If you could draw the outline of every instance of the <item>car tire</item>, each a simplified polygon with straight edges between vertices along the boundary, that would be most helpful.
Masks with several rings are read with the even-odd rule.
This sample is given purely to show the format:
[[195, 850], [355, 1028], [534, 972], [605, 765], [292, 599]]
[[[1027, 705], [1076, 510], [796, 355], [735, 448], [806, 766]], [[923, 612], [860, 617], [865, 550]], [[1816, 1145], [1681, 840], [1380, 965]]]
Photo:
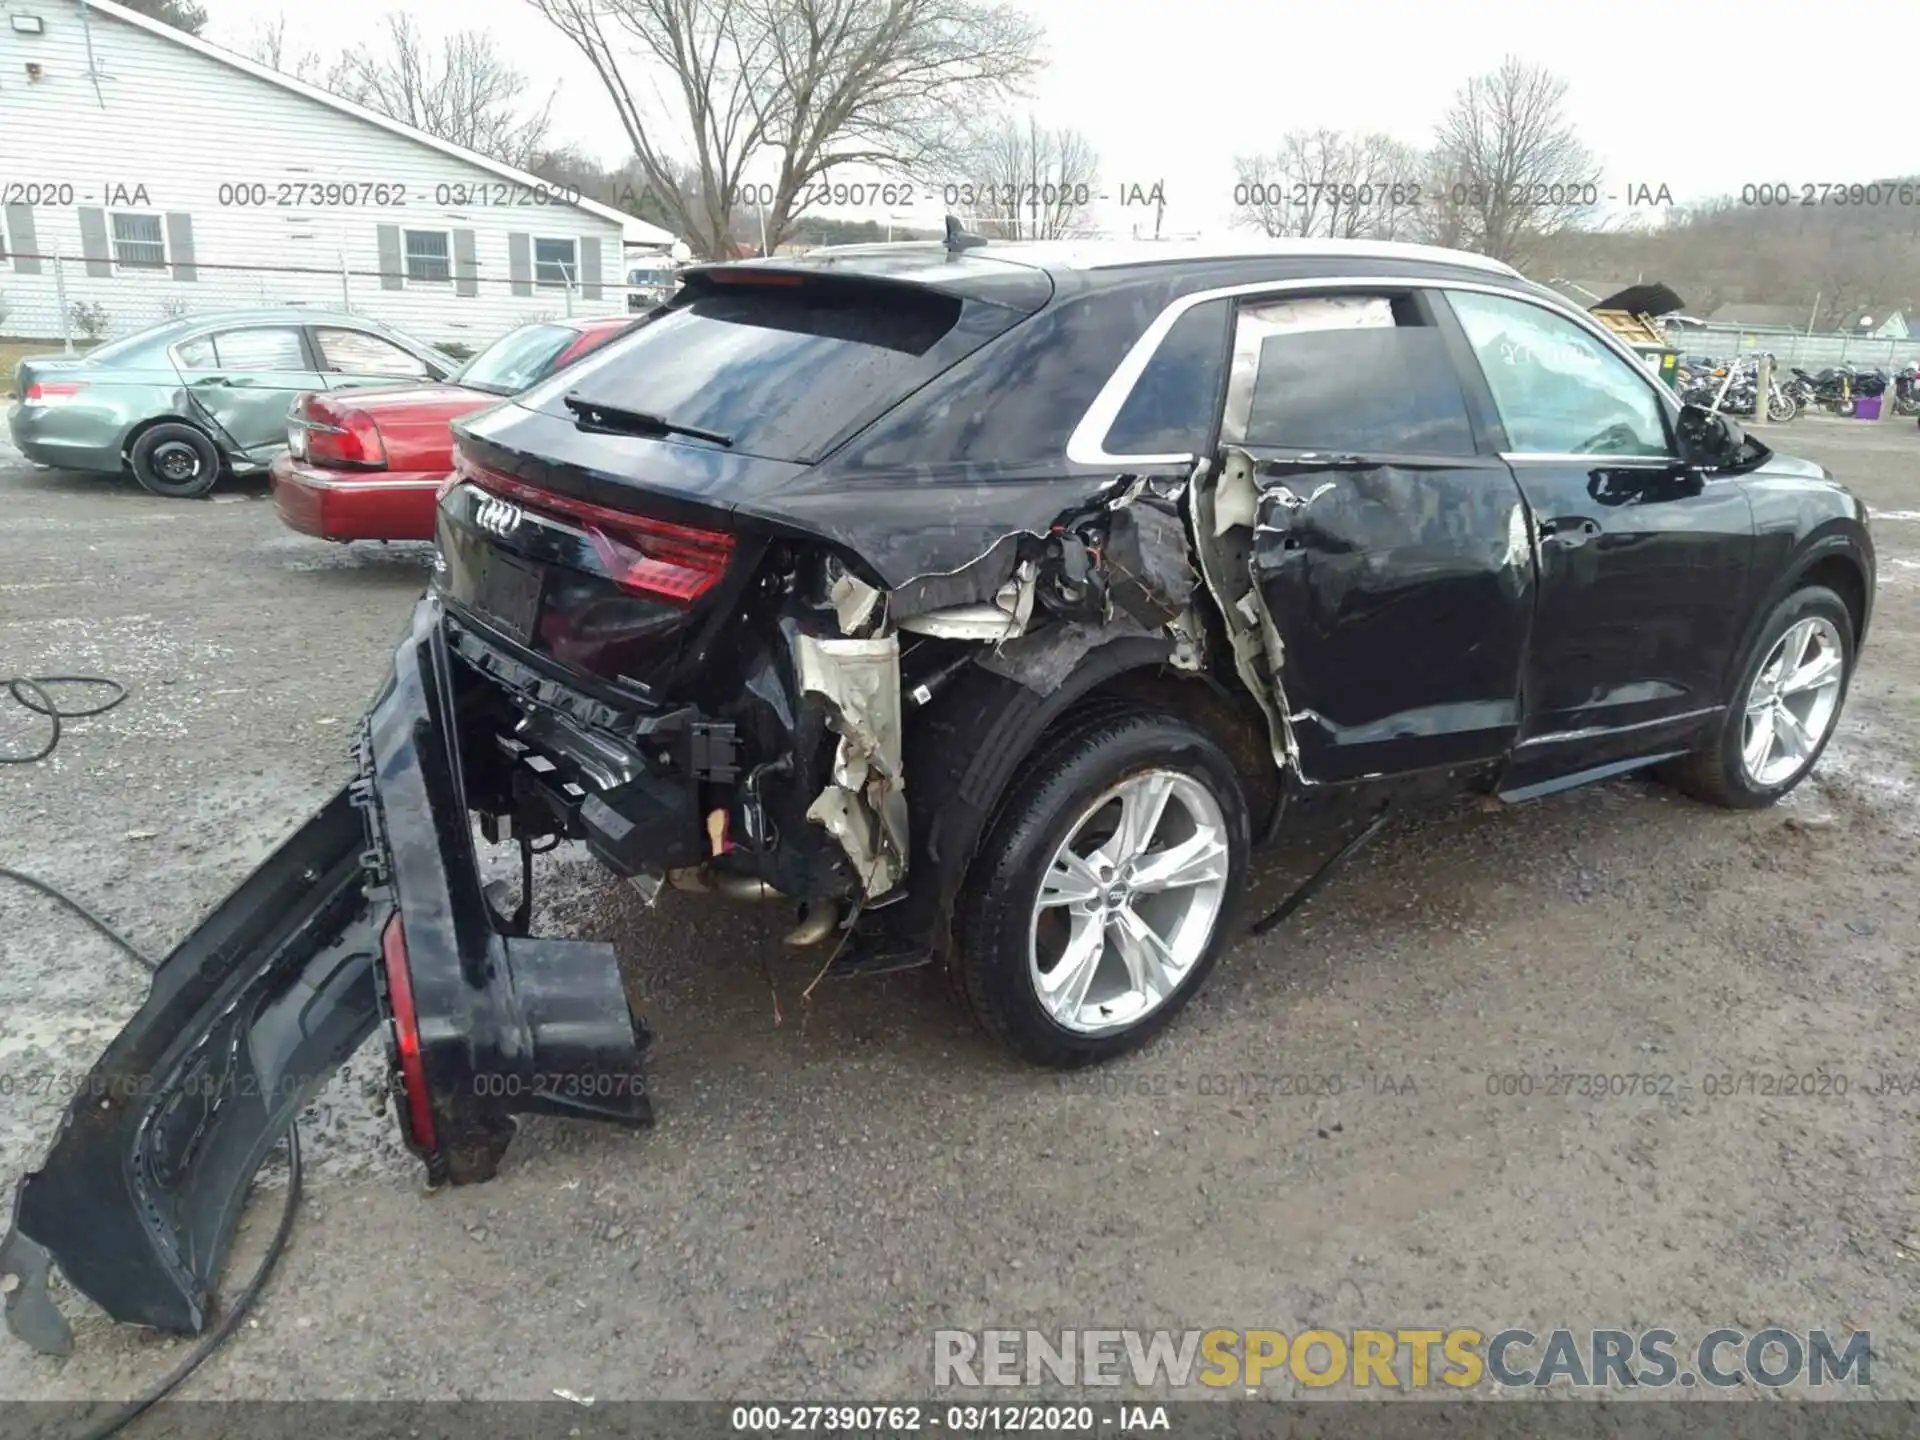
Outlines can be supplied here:
[[[1251, 839], [1247, 806], [1236, 770], [1219, 746], [1196, 728], [1171, 716], [1141, 711], [1108, 711], [1085, 717], [1048, 738], [1018, 773], [972, 867], [959, 907], [952, 975], [956, 989], [981, 1027], [1030, 1063], [1069, 1069], [1117, 1056], [1144, 1043], [1168, 1025], [1206, 980], [1229, 932], [1244, 884]], [[1141, 820], [1158, 814], [1142, 845], [1133, 844]]]
[[212, 441], [199, 429], [183, 423], [162, 423], [142, 432], [130, 451], [131, 466], [136, 479], [149, 492], [169, 499], [201, 498], [211, 492], [220, 475], [220, 455]]
[[[1771, 805], [1794, 788], [1813, 770], [1838, 724], [1856, 661], [1852, 615], [1838, 595], [1824, 586], [1810, 585], [1793, 592], [1774, 609], [1747, 659], [1712, 744], [1667, 768], [1664, 777], [1685, 793], [1723, 808], [1750, 809]], [[1812, 637], [1813, 645], [1804, 652], [1798, 674], [1809, 675], [1814, 660], [1830, 652], [1839, 659], [1830, 693], [1823, 692], [1809, 705], [1801, 702], [1811, 689], [1775, 697], [1775, 704], [1786, 704], [1799, 726], [1787, 731], [1774, 708], [1763, 722], [1757, 719], [1783, 651], [1801, 634]], [[1777, 724], [1797, 741], [1806, 737], [1805, 754], [1790, 754], [1779, 739], [1770, 739], [1758, 773], [1750, 756], [1759, 753], [1757, 728], [1761, 722], [1770, 738]], [[1777, 752], [1780, 758], [1770, 769], [1767, 760]], [[1819, 722], [1814, 734], [1809, 717]]]

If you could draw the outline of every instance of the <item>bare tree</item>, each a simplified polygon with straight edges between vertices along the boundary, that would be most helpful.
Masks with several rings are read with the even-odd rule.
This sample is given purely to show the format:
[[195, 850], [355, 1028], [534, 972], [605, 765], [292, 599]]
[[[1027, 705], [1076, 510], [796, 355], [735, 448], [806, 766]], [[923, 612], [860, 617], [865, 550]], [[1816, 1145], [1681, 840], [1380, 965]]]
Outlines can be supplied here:
[[1420, 204], [1422, 159], [1412, 148], [1381, 133], [1356, 134], [1325, 129], [1289, 131], [1274, 152], [1236, 157], [1236, 223], [1260, 229], [1269, 236], [1323, 236], [1331, 238], [1395, 238], [1410, 228], [1412, 211]]
[[1594, 213], [1600, 170], [1562, 111], [1567, 85], [1545, 69], [1509, 55], [1497, 69], [1469, 80], [1457, 94], [1437, 127], [1435, 153], [1446, 190], [1434, 221], [1460, 232], [1455, 241], [1510, 264], [1521, 259], [1533, 242], [1579, 223]]
[[348, 52], [332, 74], [336, 93], [435, 136], [524, 170], [546, 151], [553, 95], [536, 110], [523, 105], [526, 78], [506, 61], [487, 32], [463, 31], [444, 38], [437, 53], [407, 13], [395, 10], [386, 16], [386, 43], [377, 50], [365, 43]]
[[[818, 197], [820, 184], [832, 174], [880, 168], [884, 180], [920, 174], [961, 136], [960, 118], [1020, 89], [1038, 66], [1039, 29], [1008, 0], [528, 0], [581, 49], [610, 95], [648, 182], [676, 212], [673, 227], [703, 257], [729, 253], [746, 172], [764, 157], [777, 157], [778, 175], [768, 185], [764, 205], [766, 244], [775, 248]], [[615, 42], [637, 41], [637, 65], [623, 66]], [[697, 176], [691, 198], [681, 195], [684, 170]]]
[[642, 166], [633, 158], [611, 169], [600, 165], [571, 145], [542, 153], [525, 167], [532, 173], [559, 186], [666, 229], [675, 229], [676, 208], [698, 205], [698, 177], [682, 166], [670, 176], [672, 201], [657, 192]]
[[970, 229], [1000, 239], [1058, 239], [1090, 233], [1088, 209], [1097, 191], [1098, 155], [1088, 138], [1077, 129], [1047, 127], [1030, 114], [1022, 117], [1007, 113], [970, 135], [936, 168], [936, 177], [959, 188], [962, 206], [979, 216]]
[[291, 46], [286, 33], [286, 14], [282, 11], [269, 21], [256, 20], [241, 48], [242, 54], [281, 73], [338, 94], [349, 86], [347, 76], [352, 62], [346, 54], [337, 54], [331, 60], [313, 48]]

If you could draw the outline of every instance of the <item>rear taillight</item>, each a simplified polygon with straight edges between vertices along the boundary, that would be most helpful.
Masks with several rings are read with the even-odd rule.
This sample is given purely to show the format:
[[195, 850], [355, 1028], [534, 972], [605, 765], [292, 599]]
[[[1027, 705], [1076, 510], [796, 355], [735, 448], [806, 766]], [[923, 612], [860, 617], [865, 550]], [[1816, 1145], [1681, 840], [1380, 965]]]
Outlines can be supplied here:
[[734, 544], [732, 535], [638, 517], [586, 526], [587, 531], [612, 581], [622, 590], [689, 603], [707, 591], [723, 576]]
[[397, 912], [391, 916], [382, 934], [382, 951], [390, 1007], [411, 1140], [425, 1154], [437, 1149], [433, 1114], [428, 1091], [401, 917]]
[[27, 389], [23, 398], [24, 404], [40, 406], [55, 406], [74, 402], [88, 387], [83, 382], [60, 382], [56, 383], [34, 382]]
[[299, 402], [289, 420], [289, 437], [296, 427], [304, 432], [304, 445], [292, 444], [293, 453], [315, 465], [362, 469], [385, 469], [388, 462], [383, 437], [374, 419], [363, 410], [338, 407], [322, 396], [308, 395]]
[[685, 605], [706, 594], [724, 575], [736, 541], [732, 533], [678, 524], [597, 505], [544, 490], [475, 463], [460, 454], [454, 481], [465, 479], [490, 492], [581, 523], [612, 582], [623, 591]]

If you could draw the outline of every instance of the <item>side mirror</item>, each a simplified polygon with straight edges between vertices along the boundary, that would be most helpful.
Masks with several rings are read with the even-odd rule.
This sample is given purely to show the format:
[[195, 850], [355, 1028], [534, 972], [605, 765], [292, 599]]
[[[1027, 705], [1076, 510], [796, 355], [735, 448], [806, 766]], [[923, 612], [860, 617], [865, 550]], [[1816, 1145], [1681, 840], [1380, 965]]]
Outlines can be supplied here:
[[1739, 461], [1747, 449], [1747, 438], [1743, 429], [1727, 416], [1694, 404], [1682, 406], [1677, 426], [1677, 435], [1682, 460], [1689, 465], [1707, 469], [1717, 469], [1731, 466]]

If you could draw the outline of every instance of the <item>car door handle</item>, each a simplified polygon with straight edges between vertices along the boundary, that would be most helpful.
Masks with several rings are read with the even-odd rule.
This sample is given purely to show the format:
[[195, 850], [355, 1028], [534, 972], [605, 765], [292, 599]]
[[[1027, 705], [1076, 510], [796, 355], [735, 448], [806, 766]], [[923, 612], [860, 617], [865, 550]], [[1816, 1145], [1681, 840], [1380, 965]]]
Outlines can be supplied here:
[[257, 382], [251, 378], [243, 377], [211, 376], [198, 379], [191, 383], [196, 387], [253, 387]]
[[1592, 519], [1568, 517], [1547, 520], [1540, 526], [1540, 536], [1543, 541], [1555, 541], [1565, 548], [1574, 548], [1601, 534], [1601, 526]]

